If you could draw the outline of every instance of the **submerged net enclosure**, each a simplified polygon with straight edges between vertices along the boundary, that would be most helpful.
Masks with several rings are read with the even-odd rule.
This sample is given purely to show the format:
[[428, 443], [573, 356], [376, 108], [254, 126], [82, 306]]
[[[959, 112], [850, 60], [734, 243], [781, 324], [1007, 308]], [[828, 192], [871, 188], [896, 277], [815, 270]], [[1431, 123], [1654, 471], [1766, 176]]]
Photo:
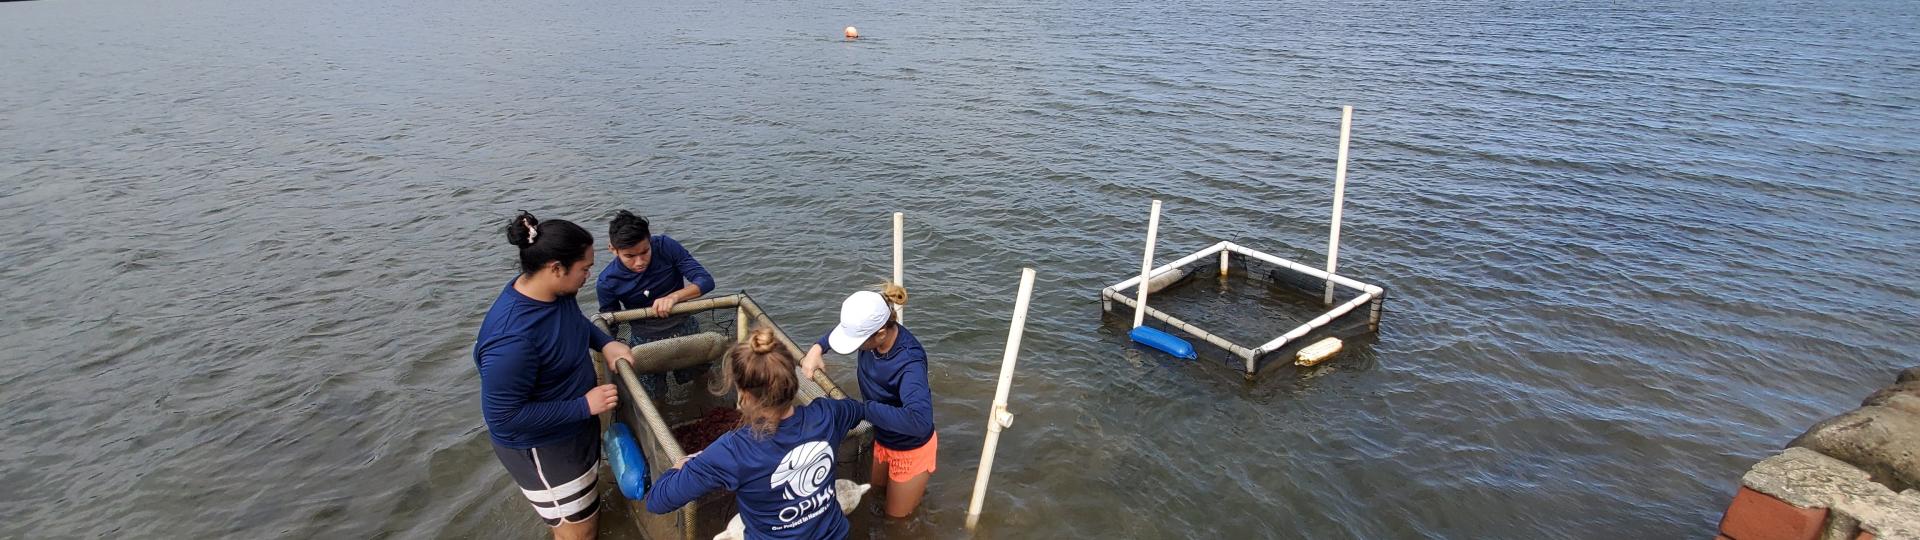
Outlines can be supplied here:
[[[726, 349], [744, 339], [751, 328], [769, 328], [797, 359], [805, 353], [745, 292], [678, 303], [668, 316], [690, 314], [699, 321], [700, 333], [633, 346], [633, 364], [621, 364], [617, 373], [605, 374], [605, 362], [595, 353], [596, 369], [602, 371], [601, 381], [616, 384], [620, 396], [618, 408], [601, 418], [603, 427], [617, 420], [631, 429], [646, 461], [650, 481], [680, 459], [703, 448], [738, 425], [737, 394], [722, 384]], [[649, 538], [692, 540], [710, 538], [724, 529], [736, 510], [732, 493], [713, 493], [666, 515], [646, 513], [643, 500], [628, 501], [635, 525]], [[866, 484], [870, 470], [873, 427], [864, 421], [850, 431], [834, 454], [839, 477]], [[711, 366], [702, 376], [707, 384], [677, 385], [664, 396], [649, 396], [638, 375], [699, 366]], [[846, 394], [825, 376], [800, 377], [799, 405], [822, 397], [845, 398]], [[627, 321], [655, 317], [651, 309], [638, 309], [595, 316], [594, 323], [613, 335]]]
[[[1300, 313], [1308, 306], [1320, 303], [1320, 309], [1290, 325], [1272, 329], [1275, 334], [1251, 335], [1223, 330], [1226, 317], [1248, 318], [1248, 313], [1236, 309], [1183, 319], [1148, 305], [1144, 316], [1238, 358], [1248, 376], [1258, 372], [1266, 359], [1283, 357], [1327, 335], [1347, 337], [1376, 331], [1385, 295], [1383, 288], [1326, 272], [1229, 242], [1223, 241], [1153, 270], [1146, 281], [1149, 294], [1171, 295], [1175, 289], [1197, 286], [1204, 275], [1225, 278], [1235, 274], [1260, 285], [1243, 297], [1276, 311]], [[1103, 310], [1134, 312], [1140, 275], [1101, 290]], [[1333, 302], [1325, 303], [1318, 297], [1331, 282]], [[1204, 329], [1197, 321], [1211, 321]]]
[[[1152, 319], [1241, 359], [1246, 377], [1253, 377], [1270, 354], [1298, 351], [1325, 335], [1353, 329], [1345, 322], [1355, 313], [1365, 313], [1365, 333], [1377, 332], [1385, 291], [1381, 287], [1336, 274], [1352, 114], [1351, 105], [1342, 109], [1326, 270], [1321, 270], [1228, 241], [1221, 241], [1168, 264], [1153, 268], [1155, 245], [1162, 201], [1152, 201], [1140, 274], [1101, 290], [1103, 312], [1111, 313], [1123, 306], [1134, 314], [1132, 339], [1193, 359], [1195, 350], [1177, 338], [1145, 326], [1146, 319]], [[1237, 262], [1244, 275], [1263, 278], [1281, 290], [1304, 288], [1317, 289], [1324, 309], [1276, 336], [1233, 339], [1149, 306], [1147, 296], [1188, 281], [1191, 276], [1211, 271], [1216, 258], [1219, 266], [1216, 275], [1225, 280]], [[1338, 350], [1338, 341], [1329, 340], [1328, 345], [1302, 354], [1301, 365], [1310, 365], [1308, 355], [1316, 356], [1315, 363]], [[1259, 295], [1261, 301], [1276, 301], [1287, 294]], [[1133, 290], [1132, 297], [1122, 291]]]

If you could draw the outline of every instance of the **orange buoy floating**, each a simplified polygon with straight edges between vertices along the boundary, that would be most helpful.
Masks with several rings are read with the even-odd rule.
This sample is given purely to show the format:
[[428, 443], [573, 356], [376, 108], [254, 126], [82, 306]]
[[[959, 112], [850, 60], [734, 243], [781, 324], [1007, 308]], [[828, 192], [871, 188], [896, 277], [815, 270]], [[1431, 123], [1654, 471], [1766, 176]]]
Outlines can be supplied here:
[[844, 29], [844, 34], [846, 38], [851, 39], [856, 39], [859, 37], [859, 33], [856, 27], [852, 26], [849, 26]]

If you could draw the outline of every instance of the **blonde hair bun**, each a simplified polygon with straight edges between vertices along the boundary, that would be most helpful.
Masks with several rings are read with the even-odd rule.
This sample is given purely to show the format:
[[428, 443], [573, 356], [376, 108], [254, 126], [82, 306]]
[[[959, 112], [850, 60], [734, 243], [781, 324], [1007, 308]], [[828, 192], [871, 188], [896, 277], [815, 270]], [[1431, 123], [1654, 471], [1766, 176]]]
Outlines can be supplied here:
[[755, 354], [767, 354], [773, 352], [778, 348], [779, 344], [772, 331], [766, 328], [761, 328], [753, 331], [750, 336], [748, 341], [749, 349]]

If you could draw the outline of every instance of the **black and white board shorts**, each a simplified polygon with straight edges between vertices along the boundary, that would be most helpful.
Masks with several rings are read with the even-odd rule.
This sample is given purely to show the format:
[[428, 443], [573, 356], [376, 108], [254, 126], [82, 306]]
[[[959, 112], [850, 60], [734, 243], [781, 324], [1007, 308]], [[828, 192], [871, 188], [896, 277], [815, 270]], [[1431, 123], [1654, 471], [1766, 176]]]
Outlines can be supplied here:
[[588, 427], [569, 439], [530, 449], [513, 449], [494, 444], [495, 453], [541, 518], [551, 527], [583, 521], [593, 516], [599, 508], [597, 484], [601, 447], [598, 430]]

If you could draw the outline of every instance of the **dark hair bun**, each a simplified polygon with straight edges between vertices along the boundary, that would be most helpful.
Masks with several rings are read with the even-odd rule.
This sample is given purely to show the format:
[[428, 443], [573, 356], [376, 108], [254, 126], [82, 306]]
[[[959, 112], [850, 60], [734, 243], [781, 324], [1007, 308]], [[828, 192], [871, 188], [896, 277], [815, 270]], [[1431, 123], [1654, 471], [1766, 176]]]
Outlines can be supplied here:
[[510, 221], [506, 228], [506, 233], [509, 243], [517, 247], [524, 249], [531, 246], [534, 242], [537, 227], [539, 223], [538, 219], [528, 212], [522, 211]]

